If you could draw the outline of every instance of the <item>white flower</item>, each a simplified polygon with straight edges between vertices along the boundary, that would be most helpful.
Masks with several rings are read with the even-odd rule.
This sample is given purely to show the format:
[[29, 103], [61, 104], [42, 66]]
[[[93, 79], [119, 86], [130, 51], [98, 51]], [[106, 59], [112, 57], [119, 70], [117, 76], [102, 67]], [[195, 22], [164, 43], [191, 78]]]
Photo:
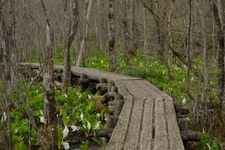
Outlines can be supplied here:
[[186, 100], [185, 97], [182, 101], [182, 104], [186, 104]]
[[64, 142], [62, 143], [65, 150], [71, 149], [70, 148], [70, 146], [68, 142]]
[[72, 130], [72, 132], [74, 132], [79, 130], [81, 129], [77, 126], [71, 126]]
[[41, 116], [40, 118], [40, 122], [43, 123], [45, 123], [45, 119], [44, 116]]
[[67, 94], [62, 95], [66, 98], [68, 98]]
[[97, 113], [96, 116], [99, 117], [102, 115], [99, 113]]
[[69, 131], [68, 127], [66, 126], [63, 131], [63, 139], [68, 135]]
[[87, 127], [90, 131], [91, 128], [91, 126], [90, 122], [86, 122], [89, 123], [87, 125]]
[[89, 121], [87, 121], [87, 126], [83, 125], [83, 127], [89, 130], [91, 129], [91, 125]]
[[95, 126], [94, 129], [99, 129], [100, 127], [100, 122], [98, 121]]
[[1, 121], [4, 122], [8, 119], [7, 118], [6, 112], [4, 112], [2, 117]]
[[92, 98], [91, 95], [88, 95], [88, 99], [91, 99]]
[[83, 113], [81, 113], [80, 117], [83, 122], [83, 117], [84, 117]]

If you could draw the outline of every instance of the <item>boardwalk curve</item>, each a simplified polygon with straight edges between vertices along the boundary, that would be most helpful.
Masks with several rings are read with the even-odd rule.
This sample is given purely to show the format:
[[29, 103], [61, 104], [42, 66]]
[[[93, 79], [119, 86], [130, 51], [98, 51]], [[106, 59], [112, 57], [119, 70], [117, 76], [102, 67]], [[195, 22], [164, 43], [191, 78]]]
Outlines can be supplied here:
[[[175, 112], [172, 98], [145, 80], [139, 78], [127, 76], [119, 74], [102, 71], [96, 69], [72, 67], [72, 74], [77, 76], [86, 75], [90, 79], [98, 81], [103, 78], [109, 82], [113, 82], [118, 88], [118, 92], [123, 96], [124, 100], [124, 104], [119, 116], [117, 123], [113, 131], [110, 140], [104, 149], [111, 150], [177, 150], [184, 150], [184, 148], [179, 129]], [[39, 68], [39, 64], [23, 64], [21, 65], [28, 65], [35, 69]], [[55, 69], [62, 70], [64, 66], [58, 65], [54, 65]]]

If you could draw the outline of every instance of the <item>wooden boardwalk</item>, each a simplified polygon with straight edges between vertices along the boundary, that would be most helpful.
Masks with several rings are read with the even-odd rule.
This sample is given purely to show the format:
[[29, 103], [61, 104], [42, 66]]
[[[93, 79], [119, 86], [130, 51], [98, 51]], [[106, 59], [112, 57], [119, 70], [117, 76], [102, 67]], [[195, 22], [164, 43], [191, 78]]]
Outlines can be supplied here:
[[[109, 142], [106, 146], [106, 150], [140, 150], [184, 150], [184, 148], [180, 133], [178, 126], [177, 120], [172, 98], [148, 82], [142, 79], [103, 71], [100, 71], [96, 69], [72, 67], [72, 73], [77, 76], [84, 74], [90, 79], [100, 81], [101, 78], [107, 79], [108, 82], [114, 82], [115, 86], [117, 86], [120, 94], [123, 95], [125, 101], [122, 109], [117, 123], [113, 131]], [[62, 66], [56, 64], [55, 69], [62, 69]], [[37, 68], [40, 66], [37, 64], [32, 64], [32, 68]]]

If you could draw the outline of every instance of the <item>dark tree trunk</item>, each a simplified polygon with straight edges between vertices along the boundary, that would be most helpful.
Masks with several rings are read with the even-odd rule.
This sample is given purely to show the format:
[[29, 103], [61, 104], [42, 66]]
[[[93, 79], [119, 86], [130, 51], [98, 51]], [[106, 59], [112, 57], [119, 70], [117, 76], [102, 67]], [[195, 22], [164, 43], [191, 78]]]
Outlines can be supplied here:
[[[7, 149], [13, 149], [12, 133], [11, 124], [11, 117], [10, 112], [12, 104], [11, 99], [13, 91], [17, 89], [17, 87], [15, 75], [16, 60], [14, 56], [16, 47], [15, 40], [15, 30], [16, 24], [15, 15], [14, 4], [14, 0], [11, 0], [4, 3], [2, 1], [0, 4], [0, 20], [2, 37], [1, 38], [1, 46], [2, 60], [3, 68], [2, 77], [3, 75], [2, 85], [4, 85], [5, 91], [4, 95], [5, 97], [5, 104], [7, 119], [7, 133], [6, 137]], [[10, 12], [9, 14], [6, 10], [9, 8]]]
[[224, 12], [222, 8], [224, 8], [224, 2], [222, 1], [216, 0], [218, 1], [213, 1], [213, 11], [214, 17], [217, 27], [217, 36], [219, 44], [218, 59], [218, 94], [221, 104], [220, 103], [221, 109], [221, 116], [222, 126], [224, 126], [224, 116], [223, 112], [225, 108], [225, 67], [225, 62], [224, 64], [225, 58], [224, 60], [225, 54], [225, 44], [224, 46], [225, 38], [225, 34], [224, 30], [225, 26], [224, 19]]

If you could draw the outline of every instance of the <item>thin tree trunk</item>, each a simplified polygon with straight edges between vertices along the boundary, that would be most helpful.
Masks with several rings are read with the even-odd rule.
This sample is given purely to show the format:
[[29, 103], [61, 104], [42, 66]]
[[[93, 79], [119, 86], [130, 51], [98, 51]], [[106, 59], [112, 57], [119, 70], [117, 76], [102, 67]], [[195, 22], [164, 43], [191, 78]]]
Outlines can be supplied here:
[[64, 66], [63, 71], [62, 88], [62, 93], [65, 94], [66, 94], [68, 86], [71, 84], [71, 62], [70, 51], [71, 45], [74, 39], [78, 29], [78, 0], [73, 0], [72, 3], [72, 18], [69, 22], [68, 32], [67, 35], [67, 39], [65, 40], [64, 49]]
[[89, 31], [89, 21], [90, 15], [92, 4], [92, 0], [86, 0], [85, 3], [87, 7], [85, 9], [85, 16], [86, 14], [85, 23], [85, 33], [82, 40], [80, 48], [78, 57], [76, 65], [78, 67], [80, 67], [82, 62], [84, 51], [85, 53], [85, 46]]
[[[166, 21], [168, 22], [164, 23], [167, 25], [167, 34], [166, 41], [170, 44], [168, 45], [172, 45], [171, 32], [171, 22], [172, 6], [173, 8], [172, 3], [172, 2], [173, 1], [169, 0], [169, 7], [167, 13], [168, 14], [167, 17]], [[172, 56], [173, 56], [171, 50], [170, 51], [170, 47], [167, 46], [166, 51], [167, 51], [167, 55], [168, 56], [164, 55], [166, 63], [167, 71], [169, 79], [170, 80], [174, 80], [173, 71], [171, 66]]]
[[[0, 2], [0, 18], [2, 37], [1, 49], [3, 52], [2, 56], [3, 66], [3, 84], [5, 87], [5, 99], [6, 99], [5, 103], [6, 107], [7, 125], [7, 133], [6, 137], [8, 149], [13, 149], [12, 132], [11, 124], [12, 122], [10, 113], [11, 107], [11, 99], [13, 91], [16, 90], [17, 85], [14, 71], [16, 64], [14, 56], [15, 51], [16, 47], [15, 38], [15, 31], [16, 23], [14, 7], [14, 0], [10, 0], [9, 3], [5, 2], [4, 4]], [[7, 12], [4, 12], [3, 8], [9, 6], [10, 12], [8, 15]], [[8, 17], [6, 20], [6, 16]]]
[[96, 22], [97, 20], [96, 25], [96, 37], [98, 44], [98, 48], [99, 46], [100, 51], [103, 50], [103, 41], [102, 37], [103, 39], [102, 35], [103, 31], [102, 32], [103, 28], [102, 21], [104, 21], [102, 17], [103, 17], [102, 12], [102, 7], [105, 7], [103, 6], [102, 5], [102, 1], [104, 0], [97, 0], [97, 5], [96, 12], [97, 10]]
[[203, 83], [204, 85], [203, 86], [202, 97], [201, 101], [203, 104], [206, 100], [206, 95], [208, 87], [208, 74], [207, 59], [207, 37], [206, 33], [205, 22], [204, 15], [201, 9], [200, 9], [198, 1], [196, 0], [195, 3], [195, 4], [200, 15], [201, 21], [202, 30], [202, 34], [203, 50], [203, 58], [204, 66], [203, 64], [204, 76], [204, 83]]
[[191, 57], [192, 41], [192, 5], [193, 7], [192, 2], [192, 0], [189, 0], [189, 21], [188, 34], [188, 38], [187, 53], [187, 63], [186, 67], [187, 65], [186, 80], [186, 92], [192, 102], [194, 99], [191, 93], [190, 88], [191, 87], [190, 83], [191, 85], [190, 81], [190, 77], [191, 61]]
[[129, 57], [135, 55], [136, 52], [135, 43], [136, 45], [135, 40], [136, 42], [135, 35], [135, 0], [130, 0], [130, 8], [129, 12], [131, 17], [130, 18], [130, 42], [129, 40], [130, 44], [129, 50], [128, 54], [129, 52]]
[[116, 59], [115, 44], [115, 31], [114, 24], [115, 26], [114, 19], [114, 0], [109, 0], [109, 11], [108, 18], [109, 34], [109, 54], [108, 52], [109, 56], [109, 68], [111, 72], [117, 71], [116, 70]]
[[125, 64], [128, 65], [129, 65], [130, 59], [129, 53], [129, 49], [130, 33], [128, 27], [128, 17], [127, 6], [129, 1], [128, 0], [124, 0], [120, 2], [120, 8], [122, 16], [123, 29], [124, 39], [124, 54]]
[[218, 31], [217, 32], [217, 36], [219, 44], [218, 59], [218, 94], [220, 102], [221, 112], [220, 118], [222, 123], [223, 128], [224, 126], [224, 114], [223, 112], [225, 108], [225, 64], [224, 60], [225, 62], [224, 56], [225, 58], [225, 34], [224, 27], [225, 29], [224, 17], [222, 9], [223, 6], [224, 8], [225, 2], [224, 4], [220, 1], [222, 0], [216, 0], [218, 1], [213, 1], [213, 11], [214, 17], [217, 27]]
[[44, 68], [43, 77], [44, 97], [44, 112], [46, 124], [45, 122], [46, 135], [45, 137], [46, 143], [45, 148], [50, 149], [58, 149], [58, 137], [57, 118], [57, 114], [56, 103], [54, 95], [55, 95], [54, 90], [54, 77], [53, 58], [52, 54], [53, 52], [53, 34], [49, 20], [47, 16], [47, 11], [43, 0], [40, 0], [42, 5], [45, 16], [46, 26], [46, 48], [44, 51]]
[[148, 26], [147, 11], [145, 7], [143, 8], [144, 22], [144, 51], [147, 52], [149, 48], [149, 33]]

